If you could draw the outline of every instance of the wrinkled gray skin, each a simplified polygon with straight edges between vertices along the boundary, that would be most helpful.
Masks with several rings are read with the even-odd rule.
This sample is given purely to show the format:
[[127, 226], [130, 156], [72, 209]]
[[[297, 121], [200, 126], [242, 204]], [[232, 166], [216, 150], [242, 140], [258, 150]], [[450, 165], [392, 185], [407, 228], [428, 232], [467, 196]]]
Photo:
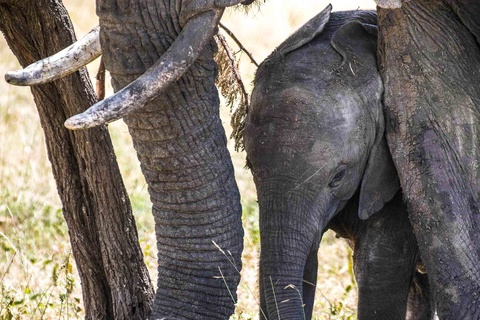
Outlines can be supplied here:
[[378, 56], [385, 87], [384, 95], [386, 122], [386, 134], [394, 162], [397, 168], [412, 224], [429, 278], [435, 308], [441, 320], [480, 320], [480, 143], [480, 19], [480, 1], [456, 0], [416, 0], [404, 1], [400, 9], [379, 9], [379, 39]]
[[[243, 239], [240, 202], [229, 153], [226, 147], [226, 138], [219, 116], [219, 100], [215, 82], [217, 67], [213, 59], [216, 46], [213, 39], [183, 76], [164, 93], [152, 100], [140, 110], [133, 113], [124, 118], [130, 133], [147, 182], [153, 206], [158, 253], [158, 276], [157, 289], [151, 319], [226, 319], [234, 312], [234, 306], [231, 295], [235, 295], [239, 277]], [[100, 37], [106, 69], [111, 73], [113, 86], [116, 92], [137, 78], [159, 59], [171, 45], [191, 17], [214, 8], [218, 1], [200, 2], [191, 1], [119, 0], [97, 0], [97, 11], [100, 21], [101, 32]], [[227, 257], [217, 248], [213, 242], [232, 255]]]
[[258, 69], [244, 136], [245, 146], [257, 189], [260, 212], [261, 249], [260, 264], [260, 290], [262, 318], [275, 319], [311, 319], [317, 271], [317, 253], [323, 232], [329, 227], [348, 240], [354, 248], [354, 267], [359, 290], [358, 319], [405, 319], [407, 312], [410, 319], [430, 319], [427, 276], [415, 273], [418, 250], [402, 198], [397, 175], [390, 156], [384, 135], [384, 122], [381, 100], [383, 87], [376, 63], [376, 17], [375, 13], [357, 11], [330, 13], [331, 8], [327, 7], [281, 45]]

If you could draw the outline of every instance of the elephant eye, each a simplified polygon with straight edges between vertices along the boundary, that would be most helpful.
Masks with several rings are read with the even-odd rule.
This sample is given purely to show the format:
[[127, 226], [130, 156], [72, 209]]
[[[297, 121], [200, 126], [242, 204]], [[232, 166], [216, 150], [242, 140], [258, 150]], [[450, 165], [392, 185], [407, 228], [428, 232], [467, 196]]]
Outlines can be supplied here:
[[346, 173], [347, 169], [345, 166], [343, 166], [339, 168], [335, 174], [332, 178], [329, 184], [330, 188], [334, 188], [340, 185]]

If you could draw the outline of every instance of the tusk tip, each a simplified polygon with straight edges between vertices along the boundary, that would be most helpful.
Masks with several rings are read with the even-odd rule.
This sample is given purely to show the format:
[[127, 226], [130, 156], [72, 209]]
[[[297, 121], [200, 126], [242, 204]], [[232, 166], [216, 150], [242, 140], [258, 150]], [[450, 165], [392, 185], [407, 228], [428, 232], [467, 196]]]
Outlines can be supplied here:
[[4, 77], [6, 82], [12, 85], [23, 86], [30, 86], [34, 85], [41, 84], [41, 78], [38, 74], [34, 74], [29, 71], [26, 71], [29, 69], [24, 69], [22, 70], [10, 71], [6, 72], [5, 76]]
[[21, 75], [21, 71], [7, 71], [5, 75], [5, 81], [10, 84], [15, 85], [22, 85], [23, 83]]
[[72, 130], [76, 130], [85, 129], [91, 127], [78, 115], [77, 115], [67, 119], [64, 123], [64, 125], [67, 129]]
[[103, 125], [106, 125], [106, 121], [103, 120], [99, 118], [95, 119], [95, 117], [91, 115], [79, 114], [78, 114], [67, 119], [64, 123], [64, 125], [67, 129], [72, 130], [79, 130], [91, 128]]
[[72, 120], [72, 118], [68, 118], [64, 123], [64, 125], [67, 129], [72, 130], [76, 130], [81, 129], [81, 126], [79, 127], [76, 122], [77, 121]]

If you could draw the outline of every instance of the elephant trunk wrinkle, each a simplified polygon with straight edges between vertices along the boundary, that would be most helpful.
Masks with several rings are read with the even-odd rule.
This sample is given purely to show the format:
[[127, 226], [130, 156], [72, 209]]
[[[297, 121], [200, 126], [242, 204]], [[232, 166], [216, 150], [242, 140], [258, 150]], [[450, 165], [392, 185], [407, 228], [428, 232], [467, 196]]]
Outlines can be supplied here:
[[[304, 319], [305, 317], [303, 295], [303, 288], [302, 277], [294, 277], [271, 275], [267, 273], [264, 273], [260, 280], [260, 288], [262, 295], [266, 301], [263, 302], [264, 307], [262, 307], [264, 312], [268, 312], [269, 319]], [[303, 267], [297, 271], [301, 274], [303, 270]]]
[[[225, 135], [219, 130], [205, 128], [200, 135], [195, 136], [196, 140], [190, 135], [179, 136], [179, 143], [185, 146], [182, 150], [189, 150], [193, 156], [172, 153], [166, 158], [150, 158], [149, 168], [157, 168], [157, 172], [143, 167], [154, 206], [154, 215], [156, 226], [157, 243], [159, 255], [159, 288], [157, 298], [163, 312], [169, 310], [169, 302], [163, 296], [176, 297], [183, 301], [194, 301], [196, 296], [204, 295], [211, 296], [188, 307], [191, 313], [190, 318], [202, 316], [208, 318], [219, 312], [217, 305], [228, 305], [228, 299], [224, 297], [225, 290], [234, 290], [240, 276], [241, 263], [239, 258], [242, 248], [243, 232], [233, 231], [240, 222], [239, 194], [234, 181], [229, 175], [233, 168], [223, 160], [229, 157], [227, 151], [208, 153], [203, 150], [209, 150], [219, 145], [225, 146]], [[158, 180], [161, 176], [172, 181], [166, 183]], [[218, 117], [215, 121], [217, 128], [221, 128]], [[150, 146], [143, 146], [142, 150], [149, 150]], [[186, 127], [193, 125], [182, 121]], [[189, 116], [176, 113], [178, 117]], [[137, 145], [146, 143], [137, 141]], [[188, 132], [185, 127], [181, 132]]]

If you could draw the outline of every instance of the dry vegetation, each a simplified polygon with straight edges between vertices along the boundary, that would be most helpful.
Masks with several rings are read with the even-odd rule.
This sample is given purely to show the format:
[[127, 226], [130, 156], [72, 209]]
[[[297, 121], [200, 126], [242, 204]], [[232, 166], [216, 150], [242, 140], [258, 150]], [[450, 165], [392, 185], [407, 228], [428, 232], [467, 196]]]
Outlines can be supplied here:
[[[0, 319], [82, 319], [81, 287], [70, 250], [68, 234], [43, 142], [43, 134], [29, 89], [12, 87], [0, 79]], [[243, 12], [231, 10], [224, 15], [223, 23], [230, 28], [254, 56], [258, 63], [262, 61], [276, 46], [299, 26], [325, 7], [327, 1], [310, 0], [298, 1], [277, 0], [268, 2], [250, 11], [246, 17]], [[336, 240], [333, 234], [327, 233], [321, 246], [317, 295], [314, 317], [318, 319], [355, 319], [356, 290], [351, 271], [350, 252], [342, 241]], [[232, 140], [230, 144], [243, 204], [244, 225], [246, 232], [243, 260], [242, 281], [238, 290], [237, 312], [232, 319], [256, 319], [258, 311], [256, 277], [259, 251], [258, 218], [255, 189], [250, 174], [244, 167], [244, 153], [234, 153]], [[126, 128], [121, 121], [110, 125], [118, 159], [127, 188], [131, 197], [145, 259], [154, 280], [156, 277], [156, 262], [153, 223], [145, 182], [141, 176]], [[65, 3], [80, 37], [97, 23], [94, 11], [94, 1], [64, 0]], [[0, 36], [0, 73], [18, 68], [18, 63], [4, 41]], [[255, 68], [243, 54], [237, 53], [241, 60], [240, 70], [246, 84], [251, 83]], [[355, 9], [361, 4], [361, 8], [373, 8], [373, 2], [360, 1], [354, 6], [333, 0], [334, 10]], [[228, 110], [224, 108], [224, 124], [229, 132]], [[91, 75], [95, 74], [97, 63], [89, 67]]]

